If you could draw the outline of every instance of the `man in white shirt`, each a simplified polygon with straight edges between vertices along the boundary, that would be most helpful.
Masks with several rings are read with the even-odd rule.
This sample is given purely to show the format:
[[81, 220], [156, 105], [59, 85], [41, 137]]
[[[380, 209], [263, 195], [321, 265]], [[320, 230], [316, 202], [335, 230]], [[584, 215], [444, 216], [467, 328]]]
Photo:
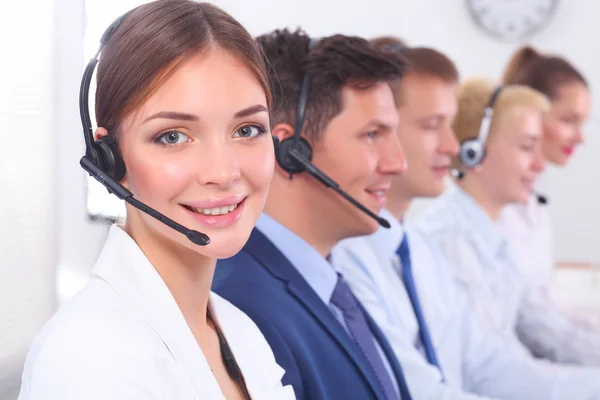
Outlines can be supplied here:
[[[442, 252], [419, 231], [401, 222], [413, 199], [420, 197], [436, 197], [444, 191], [444, 179], [458, 150], [458, 145], [451, 128], [457, 105], [455, 94], [458, 75], [452, 62], [435, 50], [424, 48], [400, 49], [412, 65], [410, 72], [394, 88], [401, 124], [398, 132], [408, 164], [407, 170], [402, 176], [394, 178], [387, 205], [388, 210], [382, 213], [392, 224], [391, 230], [381, 229], [372, 235], [343, 241], [332, 251], [332, 261], [344, 274], [351, 284], [353, 291], [381, 327], [399, 358], [403, 360], [403, 368], [413, 397], [421, 399], [473, 399], [479, 396], [507, 399], [577, 399], [600, 398], [600, 384], [594, 382], [600, 375], [578, 371], [556, 371], [541, 367], [528, 354], [511, 349], [501, 337], [483, 328], [475, 317], [468, 299], [456, 285]], [[396, 50], [393, 42], [380, 40], [376, 45]]]

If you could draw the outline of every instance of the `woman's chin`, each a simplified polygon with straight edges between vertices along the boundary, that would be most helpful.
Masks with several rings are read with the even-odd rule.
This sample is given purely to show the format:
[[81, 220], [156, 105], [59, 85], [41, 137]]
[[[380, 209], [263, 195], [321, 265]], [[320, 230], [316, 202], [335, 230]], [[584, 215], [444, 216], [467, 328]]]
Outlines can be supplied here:
[[234, 256], [241, 251], [249, 238], [250, 232], [244, 235], [240, 233], [227, 230], [224, 232], [211, 232], [209, 231], [205, 232], [210, 239], [210, 243], [204, 246], [198, 246], [191, 243], [190, 244], [194, 249], [197, 252], [208, 258], [222, 259], [226, 259]]

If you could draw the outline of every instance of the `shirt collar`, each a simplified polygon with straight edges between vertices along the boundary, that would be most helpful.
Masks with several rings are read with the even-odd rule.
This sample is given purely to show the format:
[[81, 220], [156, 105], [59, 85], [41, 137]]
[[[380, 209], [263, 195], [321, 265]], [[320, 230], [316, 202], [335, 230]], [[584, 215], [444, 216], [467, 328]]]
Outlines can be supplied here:
[[273, 218], [263, 212], [257, 222], [256, 226], [284, 255], [298, 271], [325, 304], [329, 304], [334, 289], [338, 278], [336, 271], [331, 263], [325, 258], [315, 249], [304, 240]]
[[402, 224], [391, 212], [386, 209], [382, 209], [379, 215], [390, 223], [390, 228], [385, 228], [381, 227], [373, 234], [366, 236], [366, 240], [372, 249], [378, 254], [390, 256], [394, 255], [399, 247], [404, 237], [405, 232]]
[[508, 241], [501, 229], [485, 212], [481, 206], [467, 193], [457, 185], [453, 184], [448, 190], [446, 194], [449, 200], [454, 203], [465, 218], [468, 226], [477, 231], [477, 235], [495, 255], [500, 255], [505, 251]]

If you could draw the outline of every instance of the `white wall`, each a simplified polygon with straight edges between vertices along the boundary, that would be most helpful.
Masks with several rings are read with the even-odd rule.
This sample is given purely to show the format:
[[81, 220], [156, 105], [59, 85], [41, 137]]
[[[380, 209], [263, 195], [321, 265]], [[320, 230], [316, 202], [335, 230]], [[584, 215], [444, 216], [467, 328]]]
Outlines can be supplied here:
[[[56, 232], [58, 241], [57, 258], [57, 285], [59, 301], [72, 295], [85, 281], [107, 235], [108, 225], [103, 222], [91, 221], [87, 215], [85, 191], [86, 187], [86, 178], [84, 172], [79, 165], [79, 159], [83, 156], [85, 147], [79, 113], [79, 90], [84, 64], [85, 0], [55, 0], [56, 8], [56, 39], [57, 62], [55, 75], [57, 90], [55, 94], [57, 103], [55, 152], [57, 156], [57, 177], [56, 196], [58, 207]], [[93, 102], [94, 93], [89, 95]]]
[[[520, 44], [500, 42], [481, 32], [471, 20], [464, 0], [372, 0], [368, 1], [322, 0], [286, 1], [276, 0], [249, 1], [245, 0], [220, 0], [215, 2], [242, 22], [255, 35], [280, 27], [302, 27], [310, 34], [316, 36], [336, 33], [353, 34], [369, 37], [377, 35], [398, 35], [411, 44], [432, 46], [444, 52], [455, 61], [463, 78], [475, 74], [499, 80], [507, 60]], [[600, 157], [595, 157], [600, 151], [600, 101], [595, 101], [590, 120], [587, 127], [587, 144], [577, 152], [569, 167], [561, 170], [549, 169], [543, 178], [541, 189], [550, 199], [551, 214], [556, 231], [556, 257], [561, 261], [600, 262], [600, 209], [597, 205], [600, 195], [600, 179], [593, 173], [600, 169]], [[561, 53], [577, 65], [588, 79], [595, 94], [600, 86], [600, 57], [591, 43], [600, 35], [600, 2], [585, 0], [560, 1], [556, 14], [549, 25], [529, 41], [541, 50]]]
[[55, 176], [54, 132], [53, 69], [55, 58], [52, 36], [54, 25], [52, 3], [42, 0], [33, 0], [29, 2], [0, 2], [0, 47], [3, 51], [0, 66], [0, 138], [2, 145], [0, 160], [0, 399], [10, 399], [19, 386], [21, 367], [31, 340], [55, 309], [54, 290], [56, 259], [54, 231], [56, 205], [52, 196]]
[[[492, 78], [499, 77], [507, 60], [519, 44], [500, 42], [482, 33], [471, 21], [464, 2], [456, 0], [372, 0], [368, 1], [324, 0], [217, 0], [216, 3], [244, 24], [254, 36], [277, 28], [302, 26], [310, 35], [319, 36], [336, 33], [353, 34], [369, 37], [384, 34], [398, 35], [413, 45], [429, 45], [444, 51], [456, 62], [462, 75], [482, 74]], [[61, 281], [66, 294], [75, 286], [70, 286], [71, 278], [86, 275], [99, 250], [106, 232], [106, 226], [88, 221], [85, 216], [85, 204], [83, 196], [83, 174], [77, 164], [83, 148], [76, 98], [83, 64], [83, 0], [57, 0], [63, 21], [59, 24], [60, 46], [59, 80], [63, 89], [59, 97], [60, 176], [59, 197], [60, 208], [58, 229]], [[600, 168], [600, 162], [594, 155], [600, 148], [600, 138], [598, 134], [598, 119], [593, 117], [588, 126], [587, 145], [578, 152], [569, 167], [563, 170], [549, 170], [544, 178], [543, 189], [549, 196], [556, 233], [556, 256], [563, 261], [600, 261], [600, 246], [594, 246], [600, 236], [600, 209], [594, 206], [600, 197], [600, 179], [596, 179], [592, 172]], [[541, 32], [531, 39], [531, 43], [541, 49], [561, 53], [573, 61], [588, 78], [593, 88], [600, 87], [600, 58], [582, 42], [600, 35], [597, 21], [600, 16], [600, 3], [583, 0], [561, 1], [553, 21]], [[121, 1], [105, 0], [100, 3], [103, 10], [114, 10], [114, 18], [129, 5], [142, 3], [136, 0]], [[90, 27], [100, 31], [107, 22], [97, 23], [98, 19], [107, 20], [105, 15], [99, 16], [96, 11], [96, 20], [89, 21]], [[599, 115], [598, 106], [594, 102], [593, 115]], [[68, 195], [67, 190], [73, 190], [77, 195]]]

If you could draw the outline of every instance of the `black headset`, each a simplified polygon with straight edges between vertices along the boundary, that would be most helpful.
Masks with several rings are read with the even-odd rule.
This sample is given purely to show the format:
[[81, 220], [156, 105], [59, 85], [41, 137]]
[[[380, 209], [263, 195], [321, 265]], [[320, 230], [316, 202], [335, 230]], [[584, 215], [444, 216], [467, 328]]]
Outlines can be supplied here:
[[[92, 163], [103, 171], [103, 173], [118, 183], [124, 178], [126, 170], [123, 160], [119, 152], [115, 141], [107, 136], [102, 137], [98, 140], [94, 140], [93, 133], [92, 124], [89, 111], [89, 94], [91, 82], [95, 67], [99, 61], [98, 57], [115, 30], [121, 23], [131, 12], [131, 10], [114, 21], [106, 30], [103, 34], [100, 40], [100, 46], [96, 54], [88, 64], [84, 72], [80, 88], [79, 103], [80, 113], [83, 129], [86, 147], [86, 153], [82, 162], [82, 167], [87, 170], [83, 163], [85, 158], [85, 164]], [[126, 193], [116, 189], [115, 194], [117, 195]], [[111, 188], [107, 188], [111, 193]]]
[[484, 160], [486, 153], [486, 145], [489, 134], [490, 127], [494, 112], [494, 106], [504, 86], [500, 86], [494, 90], [484, 111], [484, 115], [481, 121], [478, 137], [464, 140], [460, 145], [459, 158], [462, 164], [468, 168], [474, 168], [480, 165]]
[[[303, 172], [306, 168], [305, 164], [298, 160], [294, 155], [296, 151], [306, 160], [312, 162], [312, 148], [310, 144], [305, 138], [301, 137], [301, 133], [303, 128], [305, 110], [308, 102], [308, 94], [310, 86], [310, 78], [308, 74], [304, 74], [302, 81], [293, 136], [285, 139], [280, 143], [279, 152], [278, 163], [282, 169], [290, 174], [290, 178], [296, 173]], [[319, 39], [311, 38], [309, 42], [308, 50], [309, 52], [319, 43]]]
[[[276, 154], [277, 163], [284, 171], [288, 172], [291, 180], [295, 173], [307, 172], [325, 186], [332, 189], [356, 207], [378, 222], [382, 226], [386, 228], [390, 227], [389, 222], [385, 219], [378, 216], [368, 209], [347, 193], [341, 189], [337, 183], [312, 163], [313, 150], [309, 142], [301, 136], [304, 121], [304, 117], [308, 99], [310, 84], [310, 77], [306, 72], [302, 79], [301, 87], [293, 136], [282, 140], [279, 146], [279, 150]], [[308, 45], [308, 54], [319, 43], [319, 39], [311, 38]]]
[[125, 164], [114, 139], [108, 135], [94, 141], [91, 119], [89, 111], [89, 91], [94, 70], [99, 60], [98, 57], [113, 34], [123, 21], [133, 10], [131, 10], [115, 20], [106, 30], [101, 37], [98, 51], [86, 67], [81, 81], [79, 100], [80, 117], [82, 122], [86, 148], [86, 153], [80, 160], [80, 166], [106, 188], [108, 192], [116, 195], [119, 199], [124, 200], [133, 206], [157, 219], [168, 226], [185, 235], [195, 244], [203, 246], [210, 243], [210, 238], [205, 234], [185, 227], [179, 224], [145, 204], [134, 198], [133, 194], [119, 182], [124, 178], [126, 171]]

